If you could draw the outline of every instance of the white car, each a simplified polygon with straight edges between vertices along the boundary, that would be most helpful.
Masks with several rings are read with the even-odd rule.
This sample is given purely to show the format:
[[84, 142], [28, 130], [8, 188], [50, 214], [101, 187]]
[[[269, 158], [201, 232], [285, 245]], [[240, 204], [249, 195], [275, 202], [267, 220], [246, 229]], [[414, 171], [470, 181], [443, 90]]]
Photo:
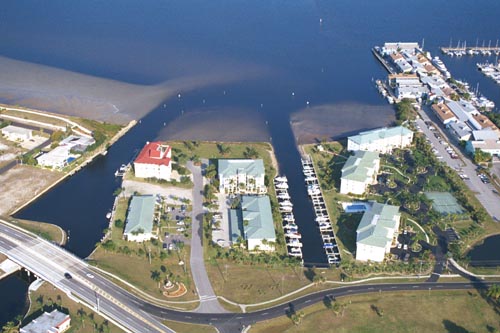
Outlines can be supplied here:
[[178, 232], [182, 232], [186, 230], [185, 228], [181, 227], [176, 229]]
[[408, 249], [408, 245], [406, 244], [403, 245], [403, 250], [407, 250]]

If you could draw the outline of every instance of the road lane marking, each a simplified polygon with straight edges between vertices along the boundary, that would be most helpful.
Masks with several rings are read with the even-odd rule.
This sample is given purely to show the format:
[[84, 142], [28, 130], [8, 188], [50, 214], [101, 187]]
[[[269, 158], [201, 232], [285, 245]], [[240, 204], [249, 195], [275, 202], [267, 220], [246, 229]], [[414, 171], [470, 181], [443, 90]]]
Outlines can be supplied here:
[[303, 303], [307, 303], [311, 302], [311, 300], [307, 300]]
[[262, 312], [261, 316], [267, 315], [269, 313], [267, 312], [263, 313]]

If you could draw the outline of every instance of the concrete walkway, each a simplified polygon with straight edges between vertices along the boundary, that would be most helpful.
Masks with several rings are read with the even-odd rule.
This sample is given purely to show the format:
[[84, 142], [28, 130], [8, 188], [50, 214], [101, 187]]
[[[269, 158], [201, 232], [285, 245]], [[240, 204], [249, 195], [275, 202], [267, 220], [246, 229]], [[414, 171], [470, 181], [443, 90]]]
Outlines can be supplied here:
[[192, 172], [194, 187], [193, 185], [192, 206], [192, 233], [191, 246], [190, 265], [193, 278], [200, 300], [200, 306], [194, 311], [201, 313], [219, 313], [228, 312], [219, 303], [207, 274], [204, 261], [202, 238], [203, 240], [203, 216], [204, 214], [202, 193], [203, 189], [203, 178], [200, 167], [188, 162], [187, 167]]

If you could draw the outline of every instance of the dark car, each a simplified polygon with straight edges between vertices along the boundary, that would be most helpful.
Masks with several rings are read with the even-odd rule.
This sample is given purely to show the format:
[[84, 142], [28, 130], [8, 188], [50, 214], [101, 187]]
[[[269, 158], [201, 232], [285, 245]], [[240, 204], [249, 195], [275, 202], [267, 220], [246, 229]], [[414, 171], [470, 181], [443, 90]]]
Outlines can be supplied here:
[[65, 274], [64, 272], [64, 277], [67, 279], [72, 279], [72, 277], [70, 273], [66, 272]]

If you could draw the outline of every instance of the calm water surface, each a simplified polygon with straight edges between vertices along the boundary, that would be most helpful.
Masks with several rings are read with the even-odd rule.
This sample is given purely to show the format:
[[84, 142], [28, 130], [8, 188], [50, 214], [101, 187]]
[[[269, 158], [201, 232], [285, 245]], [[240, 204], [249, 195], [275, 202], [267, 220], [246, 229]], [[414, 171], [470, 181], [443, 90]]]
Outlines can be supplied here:
[[[332, 113], [330, 117], [318, 120], [321, 126], [329, 126], [333, 138], [341, 133], [386, 125], [391, 121], [393, 111], [377, 93], [373, 86], [372, 78], [383, 78], [386, 74], [370, 53], [370, 48], [386, 41], [425, 41], [425, 48], [437, 54], [437, 47], [448, 44], [451, 38], [473, 41], [477, 38], [496, 41], [500, 36], [500, 1], [461, 1], [425, 0], [403, 6], [397, 1], [286, 1], [282, 0], [230, 1], [84, 1], [80, 2], [27, 0], [5, 2], [0, 13], [0, 55], [24, 61], [139, 85], [152, 85], [197, 74], [218, 74], [236, 77], [231, 83], [209, 85], [204, 88], [182, 91], [182, 99], [165, 100], [166, 108], [161, 103], [109, 151], [107, 157], [98, 159], [84, 170], [60, 185], [20, 213], [19, 217], [55, 223], [72, 233], [67, 249], [82, 257], [88, 256], [107, 224], [105, 216], [113, 201], [112, 193], [119, 185], [113, 176], [114, 169], [131, 158], [133, 152], [147, 140], [182, 137], [202, 130], [213, 135], [218, 129], [202, 116], [198, 122], [186, 121], [185, 128], [168, 129], [169, 123], [182, 124], [184, 114], [189, 120], [189, 113], [208, 111], [222, 118], [229, 127], [247, 126], [242, 137], [233, 132], [229, 140], [271, 140], [280, 164], [280, 171], [288, 176], [296, 209], [295, 213], [304, 238], [304, 254], [306, 261], [312, 264], [324, 263], [319, 234], [313, 224], [313, 214], [306, 194], [300, 169], [300, 157], [295, 147], [296, 138], [290, 128], [290, 114], [297, 113], [307, 115], [308, 107], [328, 105]], [[454, 76], [480, 83], [480, 89], [500, 105], [499, 88], [475, 71], [473, 60], [443, 58]], [[362, 121], [338, 122], [345, 118], [346, 105], [359, 105], [368, 111]], [[21, 289], [0, 302], [0, 314], [13, 298], [22, 300], [25, 290]], [[8, 279], [0, 283], [0, 289], [5, 288]]]

